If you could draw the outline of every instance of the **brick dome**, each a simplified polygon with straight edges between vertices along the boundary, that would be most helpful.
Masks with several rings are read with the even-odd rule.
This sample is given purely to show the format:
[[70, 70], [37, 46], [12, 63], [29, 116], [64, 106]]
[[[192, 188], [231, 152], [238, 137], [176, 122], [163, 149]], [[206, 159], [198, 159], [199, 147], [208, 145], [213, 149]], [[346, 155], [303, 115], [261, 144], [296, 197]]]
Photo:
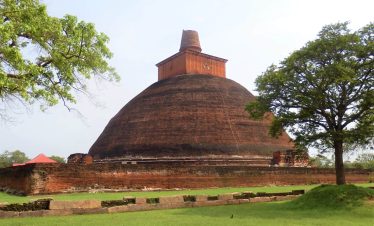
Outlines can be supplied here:
[[271, 156], [272, 152], [282, 150], [292, 149], [293, 145], [290, 141], [289, 136], [285, 133], [277, 139], [271, 138], [268, 134], [269, 120], [261, 121], [253, 121], [248, 118], [248, 113], [244, 111], [245, 104], [256, 99], [253, 95], [241, 85], [229, 79], [207, 75], [181, 75], [167, 79], [161, 80], [151, 85], [128, 103], [112, 118], [102, 133], [90, 149], [88, 153], [96, 159], [115, 158], [214, 158], [264, 156]]

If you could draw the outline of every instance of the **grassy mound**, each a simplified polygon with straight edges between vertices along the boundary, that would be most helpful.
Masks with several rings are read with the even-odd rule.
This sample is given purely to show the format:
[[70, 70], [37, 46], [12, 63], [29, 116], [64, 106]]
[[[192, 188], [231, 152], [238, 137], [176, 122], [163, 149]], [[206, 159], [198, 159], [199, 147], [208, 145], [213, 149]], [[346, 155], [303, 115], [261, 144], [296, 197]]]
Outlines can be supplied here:
[[304, 195], [297, 199], [290, 202], [290, 205], [297, 208], [342, 208], [358, 206], [362, 205], [364, 200], [370, 199], [374, 198], [374, 190], [368, 188], [360, 187], [353, 185], [321, 185], [311, 190]]

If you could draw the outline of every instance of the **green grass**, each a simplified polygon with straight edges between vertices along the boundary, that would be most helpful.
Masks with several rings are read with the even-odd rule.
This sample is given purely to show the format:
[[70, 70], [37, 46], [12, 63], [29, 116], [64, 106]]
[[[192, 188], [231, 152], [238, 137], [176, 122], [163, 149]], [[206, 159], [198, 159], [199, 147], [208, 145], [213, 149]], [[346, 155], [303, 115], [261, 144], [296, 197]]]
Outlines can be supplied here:
[[[79, 215], [52, 217], [20, 218], [0, 219], [0, 226], [75, 226], [98, 225], [103, 226], [124, 225], [128, 226], [135, 225], [160, 225], [164, 226], [171, 225], [219, 225], [258, 225], [262, 226], [271, 225], [283, 226], [304, 225], [315, 225], [343, 226], [347, 225], [361, 226], [374, 225], [374, 201], [369, 201], [360, 206], [352, 205], [344, 205], [339, 207], [324, 205], [325, 202], [330, 202], [329, 198], [338, 192], [331, 186], [321, 186], [315, 189], [316, 185], [309, 185], [307, 186], [291, 186], [236, 188], [222, 188], [198, 190], [145, 192], [110, 193], [82, 193], [53, 195], [53, 199], [64, 200], [97, 199], [99, 200], [120, 199], [125, 195], [143, 197], [157, 197], [166, 195], [183, 194], [204, 194], [213, 195], [230, 192], [237, 192], [250, 190], [254, 192], [277, 192], [288, 191], [298, 189], [307, 189], [311, 191], [302, 197], [308, 197], [301, 200], [305, 203], [319, 201], [321, 205], [311, 205], [306, 208], [300, 208], [298, 201], [284, 202], [260, 203], [253, 203], [238, 205], [192, 208], [160, 210], [109, 214]], [[364, 187], [373, 186], [373, 184], [360, 184], [360, 187], [348, 185], [343, 188], [345, 196], [340, 198], [355, 200], [363, 198], [367, 192], [371, 193], [371, 190], [361, 188]], [[45, 197], [45, 196], [16, 197], [0, 193], [0, 201], [4, 198], [11, 202], [21, 202], [33, 199]], [[360, 193], [357, 195], [353, 194], [354, 191]]]
[[[143, 197], [147, 197], [151, 198], [155, 197], [176, 195], [180, 194], [193, 195], [198, 195], [203, 194], [210, 195], [214, 195], [226, 193], [247, 191], [260, 192], [287, 192], [292, 190], [303, 189], [309, 190], [319, 185], [300, 185], [296, 186], [276, 186], [254, 187], [238, 187], [220, 188], [188, 190], [170, 191], [151, 191], [129, 192], [122, 192], [94, 193], [82, 193], [60, 194], [37, 196], [16, 196], [7, 194], [3, 192], [0, 192], [0, 203], [22, 203], [27, 202], [38, 199], [47, 198], [52, 198], [55, 200], [62, 200], [60, 201], [69, 200], [116, 200], [121, 199], [125, 196]], [[374, 183], [369, 183], [365, 184], [359, 184], [359, 186], [365, 187], [374, 186]]]
[[317, 208], [348, 208], [362, 205], [363, 201], [374, 198], [374, 190], [372, 189], [362, 187], [353, 185], [322, 185], [314, 188], [301, 197], [291, 202], [291, 204], [298, 208], [310, 209]]
[[[277, 202], [275, 203], [252, 203], [239, 205], [208, 207], [178, 209], [160, 210], [140, 212], [135, 212], [111, 214], [80, 215], [57, 217], [24, 218], [10, 219], [0, 219], [0, 226], [57, 226], [84, 226], [89, 225], [112, 226], [120, 226], [124, 225], [129, 226], [135, 225], [144, 226], [150, 225], [161, 226], [176, 225], [180, 226], [189, 225], [202, 225], [207, 226], [212, 225], [216, 226], [245, 225], [249, 225], [264, 226], [268, 225], [285, 226], [315, 225], [342, 226], [365, 226], [374, 225], [374, 203], [367, 203], [363, 206], [350, 209], [331, 209], [327, 210], [318, 208], [305, 210], [306, 209], [295, 209], [289, 208], [289, 202]], [[234, 218], [230, 218], [232, 214]]]

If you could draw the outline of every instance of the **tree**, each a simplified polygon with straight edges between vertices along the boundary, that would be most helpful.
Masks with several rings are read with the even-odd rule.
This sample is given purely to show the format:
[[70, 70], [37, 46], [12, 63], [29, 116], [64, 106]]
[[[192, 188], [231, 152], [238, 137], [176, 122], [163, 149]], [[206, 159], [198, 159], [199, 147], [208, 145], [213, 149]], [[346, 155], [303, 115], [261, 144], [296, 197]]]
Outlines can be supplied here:
[[27, 158], [26, 154], [18, 150], [16, 150], [12, 152], [8, 151], [6, 151], [2, 154], [0, 154], [0, 168], [12, 166], [13, 163], [23, 163], [29, 160], [29, 158]]
[[345, 184], [345, 178], [343, 162], [343, 147], [352, 147], [352, 145], [366, 145], [373, 141], [374, 133], [374, 76], [373, 72], [374, 58], [374, 24], [370, 23], [357, 31], [353, 32], [348, 29], [348, 22], [324, 26], [320, 32], [317, 39], [309, 42], [302, 48], [294, 52], [281, 62], [279, 66], [272, 65], [260, 76], [255, 80], [259, 96], [256, 101], [247, 105], [246, 109], [252, 118], [259, 119], [266, 116], [265, 112], [270, 111], [275, 114], [270, 130], [271, 135], [276, 136], [281, 133], [281, 128], [285, 128], [295, 136], [295, 143], [300, 145], [317, 147], [321, 150], [334, 150], [335, 159], [336, 179], [337, 184]]
[[50, 156], [49, 158], [56, 161], [60, 163], [66, 163], [65, 159], [62, 157], [54, 155]]
[[317, 156], [309, 158], [309, 163], [312, 167], [325, 168], [333, 168], [334, 164], [334, 162], [329, 158], [325, 156], [321, 155], [317, 155]]
[[345, 166], [349, 168], [367, 169], [374, 170], [374, 153], [362, 153], [364, 154], [360, 154], [354, 162], [345, 162]]
[[120, 79], [114, 69], [106, 62], [113, 56], [107, 46], [109, 39], [105, 34], [97, 32], [93, 24], [80, 21], [74, 16], [66, 15], [62, 18], [51, 17], [47, 14], [46, 7], [37, 0], [0, 0], [0, 101], [4, 106], [0, 108], [3, 114], [6, 109], [6, 102], [12, 100], [19, 100], [23, 103], [30, 104], [39, 101], [42, 111], [47, 107], [55, 105], [60, 101], [70, 109], [68, 104], [77, 102], [72, 91], [87, 92], [86, 83], [92, 76], [111, 81]]

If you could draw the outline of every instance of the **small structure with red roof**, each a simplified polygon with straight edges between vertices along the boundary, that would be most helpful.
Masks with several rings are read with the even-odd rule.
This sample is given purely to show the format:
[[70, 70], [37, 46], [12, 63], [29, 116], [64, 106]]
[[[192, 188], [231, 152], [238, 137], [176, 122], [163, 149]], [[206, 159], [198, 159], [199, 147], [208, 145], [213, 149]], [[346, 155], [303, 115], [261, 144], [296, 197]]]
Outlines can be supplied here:
[[32, 164], [49, 163], [56, 163], [58, 162], [54, 160], [49, 158], [43, 154], [40, 154], [38, 155], [34, 158], [24, 163], [18, 164], [20, 163], [15, 163], [11, 166], [19, 166], [28, 164]]

